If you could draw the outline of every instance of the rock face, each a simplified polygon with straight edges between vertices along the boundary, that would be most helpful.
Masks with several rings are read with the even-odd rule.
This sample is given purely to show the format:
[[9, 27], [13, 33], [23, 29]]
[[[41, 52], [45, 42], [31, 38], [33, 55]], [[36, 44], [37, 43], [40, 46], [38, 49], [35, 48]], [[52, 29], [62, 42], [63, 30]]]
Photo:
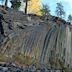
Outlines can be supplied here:
[[[5, 23], [3, 20], [3, 24], [5, 32], [8, 34], [8, 37], [4, 38], [1, 36], [0, 40], [1, 44], [0, 49], [0, 54], [1, 58], [0, 60], [3, 61], [8, 61], [17, 62], [21, 64], [25, 64], [29, 65], [33, 63], [38, 63], [48, 65], [49, 67], [56, 68], [63, 68], [65, 67], [72, 68], [72, 55], [71, 57], [72, 53], [72, 27], [71, 25], [63, 24], [64, 23], [60, 21], [60, 22], [52, 20], [54, 18], [51, 16], [49, 17], [44, 20], [37, 16], [31, 15], [25, 15], [21, 12], [10, 10], [9, 9], [7, 14], [4, 14], [4, 16], [5, 20], [9, 23]], [[12, 29], [11, 31], [8, 27], [8, 24], [11, 24], [12, 25]]]

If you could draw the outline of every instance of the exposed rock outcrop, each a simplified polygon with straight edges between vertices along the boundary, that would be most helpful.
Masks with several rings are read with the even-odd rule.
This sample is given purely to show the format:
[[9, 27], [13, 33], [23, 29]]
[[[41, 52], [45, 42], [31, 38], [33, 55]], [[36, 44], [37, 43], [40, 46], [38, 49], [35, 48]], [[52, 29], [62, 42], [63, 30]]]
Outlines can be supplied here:
[[[8, 35], [8, 37], [2, 39], [2, 36], [0, 39], [1, 44], [0, 49], [0, 53], [4, 58], [5, 59], [1, 58], [0, 60], [2, 61], [6, 61], [19, 62], [20, 64], [24, 64], [29, 65], [33, 63], [38, 63], [47, 65], [54, 68], [66, 68], [64, 67], [72, 68], [72, 55], [71, 57], [72, 53], [72, 26], [68, 24], [67, 23], [67, 22], [63, 20], [53, 16], [49, 16], [45, 19], [44, 20], [41, 16], [41, 18], [37, 16], [26, 15], [21, 12], [17, 11], [16, 11], [9, 9], [7, 13], [8, 14], [3, 14], [3, 15], [5, 19], [8, 23], [3, 22], [4, 29], [5, 31]], [[11, 24], [12, 25], [12, 29], [11, 31], [8, 27], [8, 24]]]

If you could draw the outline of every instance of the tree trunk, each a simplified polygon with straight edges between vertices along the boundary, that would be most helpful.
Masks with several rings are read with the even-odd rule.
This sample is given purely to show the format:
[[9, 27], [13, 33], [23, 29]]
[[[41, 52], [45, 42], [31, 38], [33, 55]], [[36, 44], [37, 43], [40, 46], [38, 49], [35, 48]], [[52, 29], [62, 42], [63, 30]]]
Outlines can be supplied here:
[[25, 10], [25, 14], [27, 14], [27, 12], [28, 0], [26, 0]]
[[7, 6], [8, 0], [5, 0], [5, 5], [4, 9], [7, 9]]

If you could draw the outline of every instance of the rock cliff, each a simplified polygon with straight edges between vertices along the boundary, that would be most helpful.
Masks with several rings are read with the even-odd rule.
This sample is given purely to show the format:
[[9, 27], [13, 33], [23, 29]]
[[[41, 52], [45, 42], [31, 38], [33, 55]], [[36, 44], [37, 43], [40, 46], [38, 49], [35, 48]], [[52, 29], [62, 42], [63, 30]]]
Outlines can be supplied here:
[[[44, 18], [45, 17], [41, 17], [31, 14], [26, 15], [23, 13], [15, 10], [9, 9], [8, 10], [5, 15], [2, 11], [1, 13], [2, 13], [6, 22], [3, 21], [3, 25], [5, 33], [7, 33], [8, 36], [6, 37], [2, 37], [4, 36], [0, 35], [0, 60], [1, 62], [5, 62], [9, 61], [10, 62], [14, 62], [18, 64], [20, 64], [29, 65], [33, 63], [38, 65], [39, 67], [39, 64], [43, 64], [49, 66], [47, 67], [58, 68], [72, 68], [72, 55], [71, 57], [72, 53], [72, 26], [70, 24], [63, 20], [57, 17], [53, 16], [49, 16]], [[10, 24], [11, 30], [9, 27]]]

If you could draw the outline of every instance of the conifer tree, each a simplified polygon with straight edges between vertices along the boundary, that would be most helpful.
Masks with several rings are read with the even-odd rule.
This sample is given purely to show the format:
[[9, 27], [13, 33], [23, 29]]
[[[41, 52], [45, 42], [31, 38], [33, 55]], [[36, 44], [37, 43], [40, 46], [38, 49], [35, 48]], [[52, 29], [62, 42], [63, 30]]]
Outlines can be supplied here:
[[14, 9], [18, 9], [19, 8], [21, 4], [20, 0], [12, 0], [10, 1], [12, 5], [11, 7]]
[[57, 3], [56, 11], [55, 12], [57, 16], [63, 18], [65, 15], [64, 7], [60, 1], [59, 3]]
[[69, 13], [68, 20], [70, 22], [72, 22], [72, 15], [70, 14]]
[[47, 5], [43, 5], [42, 10], [41, 8], [42, 15], [50, 15], [50, 13], [49, 6]]

